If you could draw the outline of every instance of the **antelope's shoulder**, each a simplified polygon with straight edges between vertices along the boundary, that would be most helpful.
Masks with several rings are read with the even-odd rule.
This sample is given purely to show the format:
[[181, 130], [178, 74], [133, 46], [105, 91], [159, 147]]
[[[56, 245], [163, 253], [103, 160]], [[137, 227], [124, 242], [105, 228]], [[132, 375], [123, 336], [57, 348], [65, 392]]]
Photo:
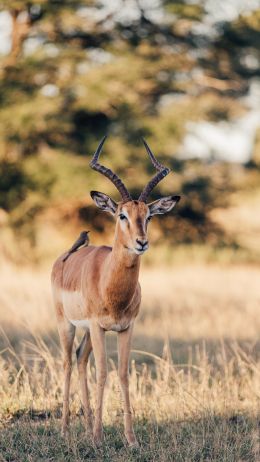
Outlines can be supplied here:
[[71, 254], [67, 260], [63, 262], [63, 258], [68, 254], [65, 252], [57, 258], [53, 265], [51, 275], [51, 280], [52, 284], [59, 287], [63, 287], [64, 275], [67, 280], [67, 276], [72, 274], [77, 275], [79, 271], [81, 271], [82, 267], [87, 260], [91, 254], [97, 247], [93, 245], [89, 245], [91, 246], [84, 247]]
[[78, 288], [71, 282], [78, 279], [85, 265], [88, 267], [88, 263], [92, 265], [97, 261], [104, 258], [108, 254], [111, 252], [111, 247], [103, 246], [95, 246], [91, 245], [78, 249], [76, 252], [72, 253], [66, 261], [63, 261], [64, 256], [66, 256], [67, 252], [64, 253], [57, 258], [53, 265], [51, 275], [51, 280], [53, 285], [59, 287], [66, 287], [69, 280], [69, 286], [65, 288], [71, 290], [75, 290]]

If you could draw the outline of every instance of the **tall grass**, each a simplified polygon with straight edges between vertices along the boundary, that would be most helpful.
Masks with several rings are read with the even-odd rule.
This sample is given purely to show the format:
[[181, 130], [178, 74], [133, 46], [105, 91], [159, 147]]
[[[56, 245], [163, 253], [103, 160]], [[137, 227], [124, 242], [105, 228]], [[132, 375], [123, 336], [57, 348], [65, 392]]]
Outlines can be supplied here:
[[[190, 266], [147, 270], [142, 271], [143, 300], [141, 312], [136, 324], [130, 368], [130, 390], [135, 419], [136, 432], [142, 447], [136, 452], [131, 452], [125, 447], [122, 426], [122, 404], [116, 368], [115, 335], [108, 335], [109, 373], [105, 396], [104, 411], [105, 441], [102, 449], [96, 449], [85, 436], [82, 423], [77, 371], [73, 370], [71, 390], [71, 437], [66, 441], [59, 435], [63, 378], [62, 363], [50, 293], [48, 271], [19, 270], [7, 265], [1, 271], [0, 301], [1, 305], [0, 408], [3, 429], [0, 441], [0, 460], [155, 460], [190, 461], [194, 460], [259, 461], [260, 350], [258, 340], [260, 328], [259, 311], [260, 291], [258, 287], [260, 272], [257, 268], [243, 267]], [[88, 374], [92, 405], [95, 400], [95, 367], [92, 359], [88, 368]]]

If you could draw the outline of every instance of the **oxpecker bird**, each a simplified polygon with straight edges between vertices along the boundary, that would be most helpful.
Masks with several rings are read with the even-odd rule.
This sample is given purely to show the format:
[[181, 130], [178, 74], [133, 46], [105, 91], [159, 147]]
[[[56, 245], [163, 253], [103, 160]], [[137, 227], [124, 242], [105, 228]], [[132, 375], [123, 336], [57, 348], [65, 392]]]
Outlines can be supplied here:
[[63, 257], [63, 262], [65, 262], [71, 254], [78, 250], [81, 247], [87, 247], [89, 243], [89, 235], [88, 237], [89, 231], [82, 231], [79, 237], [68, 251], [64, 258]]

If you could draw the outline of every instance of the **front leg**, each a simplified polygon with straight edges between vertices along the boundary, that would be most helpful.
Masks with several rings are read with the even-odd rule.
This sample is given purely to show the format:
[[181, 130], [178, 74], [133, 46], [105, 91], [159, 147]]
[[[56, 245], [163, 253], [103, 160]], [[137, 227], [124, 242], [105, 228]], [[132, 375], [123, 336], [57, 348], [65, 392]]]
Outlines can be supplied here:
[[128, 329], [119, 333], [118, 334], [118, 368], [120, 383], [122, 391], [123, 400], [124, 406], [124, 422], [125, 434], [128, 444], [133, 447], [138, 447], [138, 445], [134, 432], [133, 428], [132, 415], [130, 403], [129, 392], [129, 356], [130, 354], [131, 342], [134, 322], [133, 324], [132, 322]]
[[99, 445], [102, 441], [103, 437], [102, 421], [103, 401], [104, 389], [106, 381], [107, 375], [106, 351], [105, 340], [105, 331], [99, 325], [96, 321], [91, 321], [90, 328], [91, 341], [95, 360], [96, 368], [97, 389], [96, 398], [96, 407], [95, 412], [94, 427], [93, 431], [94, 439], [95, 444]]

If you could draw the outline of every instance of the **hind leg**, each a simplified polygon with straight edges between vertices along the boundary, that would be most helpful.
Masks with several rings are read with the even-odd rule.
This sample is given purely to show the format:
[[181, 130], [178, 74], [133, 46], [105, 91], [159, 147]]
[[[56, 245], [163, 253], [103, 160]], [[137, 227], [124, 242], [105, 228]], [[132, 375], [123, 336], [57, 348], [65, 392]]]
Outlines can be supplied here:
[[68, 431], [69, 423], [69, 397], [70, 383], [72, 367], [72, 351], [75, 334], [75, 328], [64, 316], [62, 304], [59, 304], [56, 308], [58, 325], [58, 329], [60, 340], [61, 345], [63, 352], [63, 364], [65, 377], [64, 378], [63, 406], [62, 419], [62, 433], [64, 434]]
[[83, 338], [76, 352], [77, 358], [77, 363], [79, 378], [82, 397], [82, 403], [85, 421], [85, 424], [87, 433], [92, 433], [92, 416], [90, 404], [89, 395], [86, 372], [87, 364], [92, 347], [89, 328], [85, 333]]
[[132, 412], [130, 403], [129, 390], [129, 360], [133, 327], [133, 322], [128, 329], [124, 331], [118, 333], [118, 360], [119, 358], [118, 370], [122, 393], [124, 406], [124, 421], [125, 435], [128, 442], [129, 446], [134, 447], [138, 447], [138, 444], [135, 435], [133, 427], [132, 416]]

